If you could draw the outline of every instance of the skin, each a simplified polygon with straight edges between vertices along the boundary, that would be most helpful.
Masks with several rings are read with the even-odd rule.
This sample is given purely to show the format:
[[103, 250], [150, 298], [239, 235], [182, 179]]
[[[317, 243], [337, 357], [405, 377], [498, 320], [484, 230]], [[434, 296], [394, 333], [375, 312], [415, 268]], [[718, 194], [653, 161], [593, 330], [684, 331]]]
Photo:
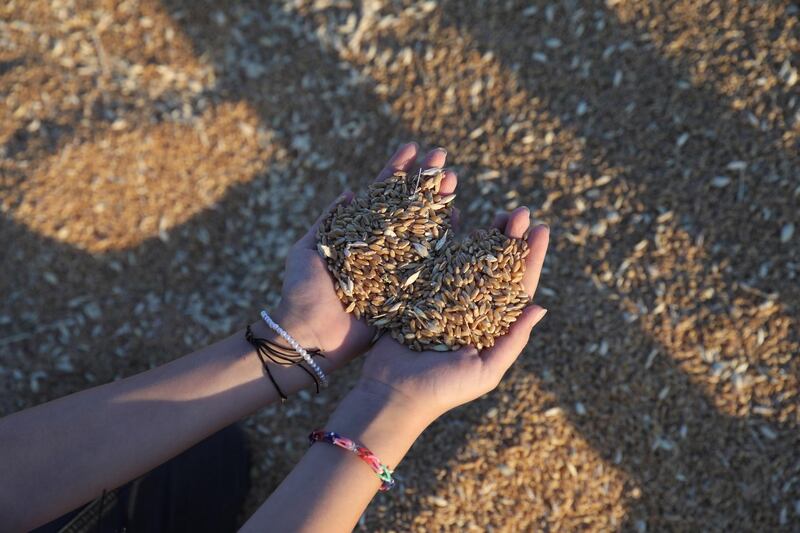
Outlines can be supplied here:
[[[433, 352], [414, 352], [384, 335], [368, 353], [359, 383], [340, 403], [325, 427], [366, 446], [391, 468], [396, 467], [413, 443], [430, 423], [454, 407], [473, 400], [494, 389], [528, 342], [532, 329], [544, 316], [547, 310], [532, 304], [524, 311], [505, 336], [499, 338], [493, 347], [479, 352], [470, 346], [453, 353]], [[296, 467], [244, 526], [243, 531], [263, 531], [269, 528], [282, 531], [351, 531], [381, 484], [377, 476], [353, 454], [323, 443], [312, 446]], [[524, 283], [531, 298], [537, 286], [549, 239], [548, 226], [539, 226], [528, 231], [530, 215], [526, 207], [496, 219], [497, 226], [512, 238], [526, 238], [531, 248], [527, 261]]]
[[[157, 368], [129, 378], [82, 391], [0, 419], [0, 522], [7, 531], [29, 530], [47, 522], [143, 474], [210, 435], [262, 407], [279, 400], [277, 392], [264, 377], [260, 362], [241, 331], [219, 342]], [[532, 327], [544, 316], [544, 309], [534, 305], [527, 308], [505, 336], [499, 339], [493, 348], [480, 352], [468, 347], [453, 353], [413, 352], [385, 337], [371, 348], [358, 385], [341, 401], [326, 426], [368, 446], [386, 463], [394, 468], [427, 425], [451, 408], [471, 400], [494, 388], [526, 343]], [[379, 486], [377, 476], [354, 455], [325, 444], [313, 445], [295, 469], [245, 525], [244, 530], [301, 530], [350, 531]], [[375, 331], [343, 310], [324, 262], [315, 251], [316, 229], [324, 214], [289, 251], [281, 302], [271, 315], [303, 346], [321, 348], [327, 357], [316, 360], [328, 375], [367, 349]], [[547, 246], [548, 230], [543, 225], [528, 232], [529, 212], [524, 207], [495, 221], [512, 238], [527, 238], [532, 250], [528, 258], [525, 282], [531, 296], [535, 290]], [[414, 143], [400, 146], [376, 179], [384, 179], [397, 170], [412, 171], [419, 147]], [[311, 385], [311, 379], [298, 368], [272, 367], [273, 374], [287, 395]], [[421, 163], [421, 168], [444, 167], [447, 152], [438, 148], [428, 153]], [[261, 320], [252, 324], [255, 335], [283, 343]], [[447, 170], [440, 189], [444, 195], [456, 191], [457, 176]], [[328, 209], [353, 198], [351, 193], [344, 193]]]

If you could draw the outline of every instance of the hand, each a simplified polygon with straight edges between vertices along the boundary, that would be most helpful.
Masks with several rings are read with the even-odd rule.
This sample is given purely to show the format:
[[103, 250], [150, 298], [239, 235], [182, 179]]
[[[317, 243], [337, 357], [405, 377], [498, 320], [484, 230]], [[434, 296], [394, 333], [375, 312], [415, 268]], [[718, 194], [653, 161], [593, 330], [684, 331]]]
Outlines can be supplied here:
[[[333, 281], [325, 262], [320, 256], [316, 247], [318, 226], [339, 203], [352, 201], [353, 193], [346, 192], [339, 197], [291, 249], [286, 262], [281, 302], [273, 315], [274, 319], [303, 346], [321, 348], [326, 358], [317, 360], [326, 371], [337, 368], [366, 350], [376, 330], [345, 311], [335, 291]], [[415, 142], [400, 146], [376, 179], [384, 180], [398, 170], [410, 172], [416, 159], [418, 148]], [[422, 169], [443, 167], [446, 159], [446, 150], [436, 149], [428, 153], [420, 165]], [[447, 169], [440, 187], [443, 194], [450, 194], [455, 191], [457, 180], [456, 174]]]
[[[384, 335], [370, 351], [365, 362], [359, 387], [373, 396], [391, 397], [391, 402], [405, 405], [407, 413], [415, 413], [427, 424], [454, 407], [472, 400], [494, 389], [527, 343], [532, 329], [545, 316], [546, 310], [537, 305], [531, 305], [524, 310], [505, 335], [497, 339], [493, 347], [479, 352], [474, 347], [466, 347], [454, 352], [415, 352]], [[543, 224], [532, 229], [526, 238], [531, 250], [526, 260], [524, 283], [527, 293], [532, 297], [538, 283], [549, 240], [549, 228]], [[510, 237], [523, 238], [529, 226], [529, 209], [522, 207], [509, 214], [498, 215], [493, 224]]]

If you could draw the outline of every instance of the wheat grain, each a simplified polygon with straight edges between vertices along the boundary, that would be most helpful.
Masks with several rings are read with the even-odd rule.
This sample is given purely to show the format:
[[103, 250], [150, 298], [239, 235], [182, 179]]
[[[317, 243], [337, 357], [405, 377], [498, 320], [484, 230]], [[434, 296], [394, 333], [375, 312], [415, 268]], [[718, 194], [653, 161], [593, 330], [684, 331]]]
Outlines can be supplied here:
[[455, 194], [438, 195], [443, 174], [440, 169], [430, 169], [409, 176], [399, 171], [385, 181], [371, 185], [366, 193], [355, 198], [350, 204], [337, 207], [320, 225], [317, 248], [337, 282], [336, 290], [347, 311], [390, 333], [392, 337], [416, 350], [448, 351], [470, 344], [480, 349], [492, 346], [496, 337], [505, 333], [529, 302], [522, 281], [528, 248], [524, 240], [507, 238], [498, 230], [482, 230], [462, 240], [453, 239], [450, 217]]

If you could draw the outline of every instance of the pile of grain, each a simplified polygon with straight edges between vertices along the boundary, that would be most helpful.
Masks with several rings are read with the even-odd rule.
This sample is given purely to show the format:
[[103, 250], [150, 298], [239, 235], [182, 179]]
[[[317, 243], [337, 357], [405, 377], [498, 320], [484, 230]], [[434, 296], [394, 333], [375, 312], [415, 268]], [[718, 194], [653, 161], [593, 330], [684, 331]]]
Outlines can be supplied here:
[[504, 334], [529, 302], [522, 283], [527, 246], [523, 240], [509, 238], [496, 230], [480, 231], [462, 240], [454, 239], [451, 224], [451, 203], [456, 194], [440, 196], [439, 189], [443, 174], [440, 168], [409, 174], [397, 172], [387, 180], [371, 184], [366, 194], [355, 198], [350, 204], [338, 206], [320, 226], [318, 247], [336, 281], [337, 293], [349, 312], [373, 325], [386, 330], [397, 340], [416, 350], [449, 351], [469, 344], [479, 349], [492, 346], [496, 337]]

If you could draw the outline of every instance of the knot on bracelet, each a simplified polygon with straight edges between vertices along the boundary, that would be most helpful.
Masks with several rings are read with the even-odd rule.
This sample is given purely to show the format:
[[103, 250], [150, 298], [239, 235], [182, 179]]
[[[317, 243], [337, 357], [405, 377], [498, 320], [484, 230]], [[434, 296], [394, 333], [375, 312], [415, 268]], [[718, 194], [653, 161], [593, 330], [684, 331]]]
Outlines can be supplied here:
[[[269, 367], [268, 361], [281, 366], [297, 366], [309, 375], [314, 382], [317, 394], [320, 390], [320, 383], [319, 379], [315, 373], [303, 366], [305, 360], [300, 353], [293, 349], [282, 346], [265, 338], [256, 337], [249, 325], [247, 324], [245, 336], [246, 340], [254, 347], [263, 367], [264, 372], [275, 387], [282, 401], [286, 401], [287, 397], [283, 392], [274, 377]], [[306, 350], [311, 357], [315, 356], [324, 357], [320, 350], [316, 349]]]

